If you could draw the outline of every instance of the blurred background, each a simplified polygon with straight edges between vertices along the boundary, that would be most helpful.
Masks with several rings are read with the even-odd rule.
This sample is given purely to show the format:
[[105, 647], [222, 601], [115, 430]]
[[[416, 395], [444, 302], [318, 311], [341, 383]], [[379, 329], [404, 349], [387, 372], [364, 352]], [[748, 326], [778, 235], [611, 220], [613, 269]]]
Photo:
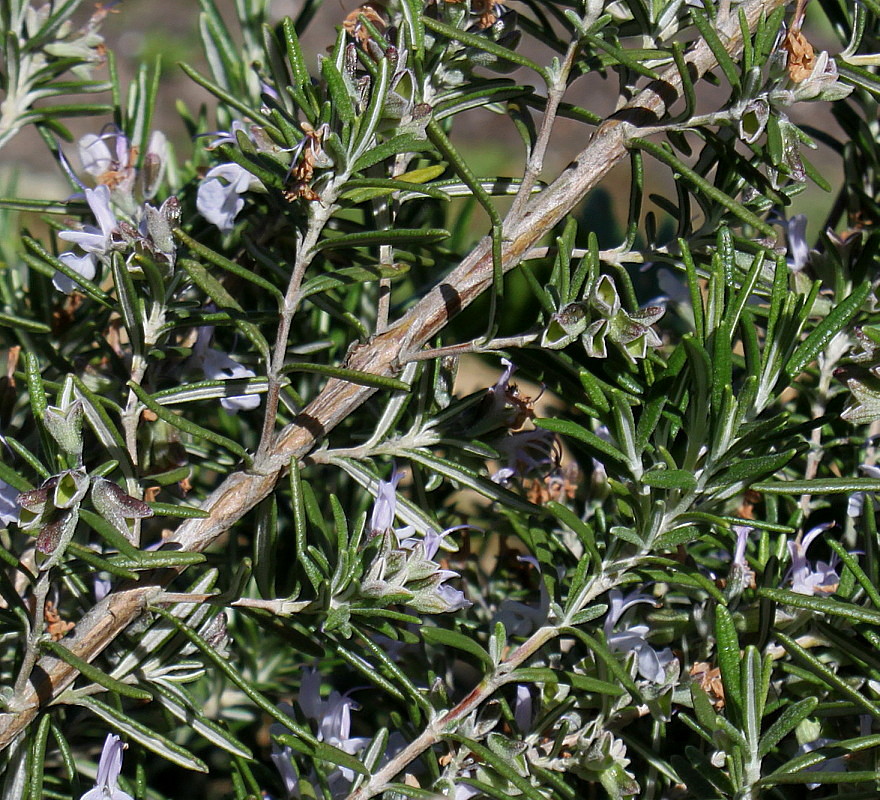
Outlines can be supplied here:
[[[205, 91], [190, 81], [177, 64], [184, 61], [207, 73], [198, 32], [199, 2], [195, 0], [121, 0], [113, 5], [102, 29], [109, 49], [115, 53], [124, 84], [142, 62], [151, 65], [161, 58], [163, 79], [154, 127], [160, 128], [174, 145], [179, 159], [188, 160], [194, 148], [204, 147], [202, 140], [190, 141], [175, 106], [181, 102], [194, 112], [209, 99]], [[477, 174], [514, 175], [521, 171], [523, 143], [507, 118], [481, 108], [463, 114], [453, 136], [456, 145], [468, 155]], [[26, 129], [0, 152], [0, 178], [4, 187], [14, 175], [20, 195], [57, 200], [67, 197], [70, 190], [36, 132]], [[612, 247], [619, 241], [621, 216], [626, 212], [629, 185], [628, 166], [623, 164], [587, 201], [583, 216], [598, 236], [602, 247]], [[318, 55], [334, 42], [336, 26], [359, 5], [358, 0], [324, 0], [302, 41], [316, 75]], [[583, 146], [591, 130], [579, 123], [561, 119], [557, 125], [545, 165], [544, 178], [550, 181]], [[613, 110], [619, 92], [615, 75], [578, 78], [566, 99], [605, 116]], [[810, 221], [808, 239], [817, 235], [833, 198], [811, 184], [794, 201], [786, 216], [807, 212]], [[804, 104], [792, 108], [792, 119], [799, 124], [807, 123], [834, 136], [838, 129], [827, 104]], [[817, 50], [834, 47], [819, 4], [810, 6], [805, 31]], [[832, 151], [822, 145], [810, 157], [832, 185], [839, 184], [842, 174], [838, 159]], [[673, 192], [670, 172], [647, 159], [649, 191], [666, 195]], [[302, 0], [275, 0], [271, 7], [273, 20], [298, 13]], [[101, 128], [105, 121], [88, 118], [71, 121], [70, 128], [74, 138]], [[232, 0], [215, 0], [233, 32], [235, 28]], [[518, 82], [534, 82], [535, 76], [522, 68], [509, 76]], [[706, 102], [724, 100], [703, 81]], [[546, 53], [531, 52], [527, 55], [544, 64], [550, 59]], [[476, 215], [474, 238], [486, 231], [481, 220]], [[74, 168], [78, 167], [74, 146], [67, 146]], [[106, 65], [95, 70], [95, 79], [106, 77]], [[507, 6], [516, 11], [517, 0], [509, 0]]]

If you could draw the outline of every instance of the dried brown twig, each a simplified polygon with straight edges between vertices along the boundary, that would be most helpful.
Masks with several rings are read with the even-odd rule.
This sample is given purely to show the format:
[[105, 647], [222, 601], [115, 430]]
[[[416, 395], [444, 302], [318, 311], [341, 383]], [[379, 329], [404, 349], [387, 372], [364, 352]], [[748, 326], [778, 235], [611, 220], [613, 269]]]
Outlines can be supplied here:
[[[505, 219], [502, 261], [504, 271], [514, 268], [534, 245], [570, 212], [626, 154], [630, 137], [663, 130], [662, 121], [670, 106], [680, 97], [680, 75], [674, 67], [643, 90], [598, 128], [588, 145], [551, 185], [525, 202], [519, 212]], [[305, 456], [316, 443], [377, 390], [333, 378], [303, 412], [277, 436], [273, 446], [257, 459], [252, 470], [233, 473], [202, 503], [208, 517], [184, 521], [168, 543], [190, 552], [201, 552], [270, 493], [290, 461]], [[443, 280], [392, 327], [351, 351], [347, 366], [379, 375], [392, 376], [457, 314], [491, 286], [493, 271], [490, 241], [487, 237]], [[64, 646], [76, 656], [90, 662], [145, 611], [179, 570], [167, 569], [142, 573], [137, 584], [126, 583], [99, 602], [78, 623], [74, 634], [64, 638]], [[0, 750], [12, 743], [42, 708], [52, 703], [80, 674], [70, 664], [46, 655], [35, 665], [28, 690], [13, 698], [6, 712], [0, 715]], [[396, 757], [355, 793], [360, 799], [375, 795], [404, 765]], [[732, 16], [718, 21], [718, 34], [729, 53], [737, 54], [743, 45], [739, 20]], [[686, 58], [695, 80], [717, 64], [706, 42], [699, 43]], [[739, 7], [751, 31], [763, 14], [769, 14], [783, 0], [748, 0]], [[437, 733], [429, 729], [407, 748], [407, 757], [413, 758], [437, 740]], [[468, 707], [488, 696], [477, 688]], [[527, 657], [522, 647], [513, 652], [515, 657]], [[517, 664], [505, 663], [509, 670]]]

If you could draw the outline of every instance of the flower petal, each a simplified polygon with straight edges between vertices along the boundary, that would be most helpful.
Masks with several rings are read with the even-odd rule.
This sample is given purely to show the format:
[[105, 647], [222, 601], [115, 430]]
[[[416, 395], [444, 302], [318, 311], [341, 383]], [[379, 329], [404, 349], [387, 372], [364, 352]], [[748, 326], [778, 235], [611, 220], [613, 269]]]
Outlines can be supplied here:
[[[96, 274], [96, 258], [92, 252], [88, 252], [83, 255], [78, 255], [70, 250], [60, 255], [58, 259], [86, 280], [93, 280]], [[55, 289], [65, 294], [70, 294], [79, 288], [79, 284], [74, 280], [60, 271], [56, 271], [52, 280]]]

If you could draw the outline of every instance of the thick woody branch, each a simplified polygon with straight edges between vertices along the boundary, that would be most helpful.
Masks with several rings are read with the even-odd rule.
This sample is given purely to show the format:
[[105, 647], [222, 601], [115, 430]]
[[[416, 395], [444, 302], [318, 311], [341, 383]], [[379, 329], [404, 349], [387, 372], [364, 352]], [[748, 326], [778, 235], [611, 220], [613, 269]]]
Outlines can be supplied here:
[[[662, 120], [681, 92], [679, 71], [672, 67], [600, 126], [582, 153], [547, 189], [530, 199], [516, 217], [505, 220], [502, 259], [505, 272], [519, 264], [530, 249], [576, 206], [626, 154], [629, 137], [662, 128]], [[272, 492], [279, 477], [292, 459], [301, 459], [330, 431], [368, 399], [377, 390], [333, 379], [290, 425], [282, 430], [267, 453], [255, 462], [253, 470], [231, 474], [202, 504], [209, 517], [184, 521], [166, 546], [194, 552], [202, 551]], [[454, 317], [491, 286], [493, 272], [490, 241], [487, 236], [463, 262], [392, 327], [351, 352], [348, 366], [390, 377]], [[74, 634], [64, 640], [65, 648], [89, 662], [143, 613], [178, 571], [167, 569], [142, 573], [137, 584], [127, 583], [96, 604], [78, 623]], [[36, 665], [27, 691], [14, 699], [8, 711], [0, 715], [0, 749], [7, 747], [35, 716], [77, 678], [79, 671], [53, 657], [42, 657]], [[710, 48], [701, 41], [686, 58], [694, 80], [717, 65]], [[737, 54], [742, 46], [740, 25], [736, 18], [718, 22], [718, 33], [728, 52]], [[783, 0], [749, 0], [739, 7], [752, 30], [760, 17], [781, 4]], [[370, 794], [379, 787], [372, 783]]]

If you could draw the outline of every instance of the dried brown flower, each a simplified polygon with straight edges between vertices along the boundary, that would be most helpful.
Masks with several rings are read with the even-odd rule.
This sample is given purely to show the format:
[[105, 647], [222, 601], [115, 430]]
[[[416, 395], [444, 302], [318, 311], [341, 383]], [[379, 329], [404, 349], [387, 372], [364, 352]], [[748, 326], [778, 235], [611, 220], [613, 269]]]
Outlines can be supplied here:
[[63, 620], [60, 615], [54, 604], [51, 600], [47, 600], [44, 609], [44, 620], [46, 624], [46, 629], [53, 641], [59, 641], [69, 632], [75, 628], [75, 623]]
[[298, 161], [291, 167], [290, 177], [293, 181], [292, 186], [284, 192], [285, 199], [292, 202], [300, 197], [310, 201], [317, 201], [321, 198], [311, 187], [315, 166], [324, 161], [323, 140], [326, 133], [326, 128], [322, 126], [315, 130], [306, 121], [302, 125], [305, 136], [305, 141], [300, 153]]
[[[479, 29], [485, 29], [492, 26], [497, 20], [499, 16], [496, 12], [496, 7], [503, 7], [506, 0], [471, 0], [470, 4], [471, 12], [480, 17], [477, 24]], [[458, 4], [466, 0], [445, 0], [445, 2], [452, 4]]]
[[713, 706], [717, 710], [723, 709], [725, 703], [724, 689], [719, 667], [713, 667], [709, 662], [695, 662], [689, 671], [690, 676], [698, 681], [699, 685], [707, 694]]
[[382, 4], [377, 2], [367, 2], [348, 14], [343, 21], [343, 28], [347, 34], [357, 40], [362, 47], [366, 46], [367, 41], [372, 38], [369, 29], [364, 23], [364, 19], [379, 31], [384, 31], [387, 23], [381, 12], [384, 10]]
[[810, 43], [799, 29], [792, 29], [787, 34], [782, 44], [782, 48], [788, 53], [787, 65], [789, 77], [794, 83], [800, 83], [811, 76], [815, 63], [815, 56], [813, 48]]

